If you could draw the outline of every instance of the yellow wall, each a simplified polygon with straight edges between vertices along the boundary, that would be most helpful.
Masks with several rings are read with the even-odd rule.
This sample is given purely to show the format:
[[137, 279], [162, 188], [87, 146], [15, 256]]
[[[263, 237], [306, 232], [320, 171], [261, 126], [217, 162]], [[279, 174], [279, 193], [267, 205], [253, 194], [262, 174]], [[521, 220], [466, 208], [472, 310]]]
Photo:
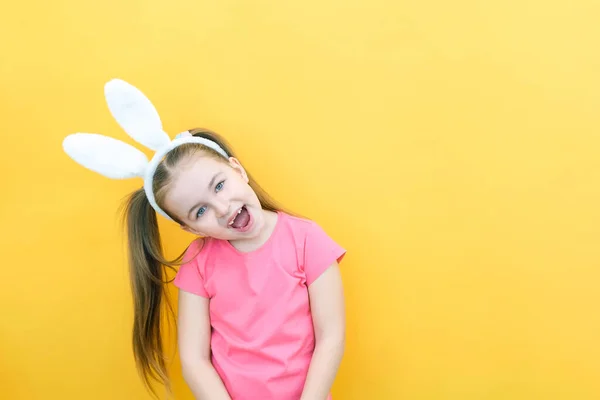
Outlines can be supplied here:
[[[583, 400], [600, 398], [600, 270], [600, 51], [600, 6], [594, 0], [554, 1], [314, 1], [126, 1], [36, 0], [32, 2], [5, 2], [0, 13], [0, 106], [2, 137], [0, 207], [2, 268], [0, 350], [0, 397], [8, 399], [148, 399], [135, 372], [130, 351], [131, 310], [125, 258], [115, 214], [120, 199], [141, 182], [109, 180], [79, 167], [61, 151], [63, 136], [76, 131], [98, 132], [129, 141], [110, 116], [103, 99], [103, 83], [117, 76], [141, 88], [157, 106], [168, 132], [175, 133], [194, 126], [211, 127], [228, 137], [259, 181], [286, 205], [319, 221], [349, 252], [343, 264], [348, 306], [348, 349], [333, 391], [336, 399]], [[178, 254], [190, 238], [168, 224], [162, 224], [168, 254]], [[192, 398], [174, 366], [177, 399]]]

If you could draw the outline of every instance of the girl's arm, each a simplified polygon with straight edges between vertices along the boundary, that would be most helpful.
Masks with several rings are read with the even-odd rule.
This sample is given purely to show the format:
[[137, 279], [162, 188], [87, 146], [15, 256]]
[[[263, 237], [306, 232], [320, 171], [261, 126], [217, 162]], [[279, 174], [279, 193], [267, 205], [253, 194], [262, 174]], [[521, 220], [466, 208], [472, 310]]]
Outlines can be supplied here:
[[308, 288], [316, 341], [315, 349], [308, 372], [301, 400], [325, 400], [328, 396], [344, 352], [345, 336], [345, 313], [341, 275], [336, 261], [318, 278]]
[[196, 399], [211, 400], [231, 400], [222, 381], [213, 366], [210, 359], [210, 338], [209, 299], [184, 291], [180, 289], [178, 304], [178, 343], [183, 377]]

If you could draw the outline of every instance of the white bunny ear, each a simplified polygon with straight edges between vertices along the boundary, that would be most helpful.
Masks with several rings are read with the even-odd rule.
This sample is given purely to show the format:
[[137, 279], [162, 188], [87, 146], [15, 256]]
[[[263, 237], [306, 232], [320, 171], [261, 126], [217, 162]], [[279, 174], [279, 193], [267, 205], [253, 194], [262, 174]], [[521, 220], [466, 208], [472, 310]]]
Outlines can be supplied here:
[[161, 120], [155, 108], [148, 98], [139, 90], [125, 81], [118, 79], [113, 79], [105, 84], [105, 97], [110, 111], [113, 116], [126, 133], [138, 142], [155, 151], [169, 144], [170, 140], [169, 136], [163, 131]]
[[148, 160], [144, 153], [128, 144], [106, 136], [90, 133], [76, 133], [68, 136], [63, 140], [63, 149], [73, 160], [85, 167], [107, 177], [114, 179], [123, 179], [137, 177], [143, 177], [146, 168], [148, 164]]

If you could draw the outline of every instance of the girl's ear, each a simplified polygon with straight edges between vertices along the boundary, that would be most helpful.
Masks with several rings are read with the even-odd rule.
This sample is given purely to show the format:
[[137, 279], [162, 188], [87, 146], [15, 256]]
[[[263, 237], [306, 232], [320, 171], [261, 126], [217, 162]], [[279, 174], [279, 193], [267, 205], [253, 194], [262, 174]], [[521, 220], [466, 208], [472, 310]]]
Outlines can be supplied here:
[[240, 174], [246, 183], [250, 182], [249, 181], [247, 174], [245, 170], [239, 161], [234, 157], [230, 157], [229, 160], [230, 166]]

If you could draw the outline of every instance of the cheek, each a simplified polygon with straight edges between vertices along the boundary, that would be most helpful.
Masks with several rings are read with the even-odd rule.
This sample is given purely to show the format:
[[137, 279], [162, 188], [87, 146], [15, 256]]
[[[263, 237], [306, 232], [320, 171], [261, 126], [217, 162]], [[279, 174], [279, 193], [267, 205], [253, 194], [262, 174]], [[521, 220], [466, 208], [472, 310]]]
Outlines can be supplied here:
[[257, 198], [256, 194], [248, 184], [244, 184], [243, 190], [244, 194], [244, 197], [247, 199], [251, 199], [255, 202], [258, 202], [258, 198]]
[[211, 236], [222, 231], [222, 227], [213, 220], [208, 222], [208, 220], [202, 223], [198, 222], [192, 224], [191, 228], [198, 234], [204, 236]]
[[246, 196], [252, 191], [249, 185], [248, 184], [241, 176], [238, 175], [232, 178], [231, 177], [230, 193], [233, 195], [241, 195]]

